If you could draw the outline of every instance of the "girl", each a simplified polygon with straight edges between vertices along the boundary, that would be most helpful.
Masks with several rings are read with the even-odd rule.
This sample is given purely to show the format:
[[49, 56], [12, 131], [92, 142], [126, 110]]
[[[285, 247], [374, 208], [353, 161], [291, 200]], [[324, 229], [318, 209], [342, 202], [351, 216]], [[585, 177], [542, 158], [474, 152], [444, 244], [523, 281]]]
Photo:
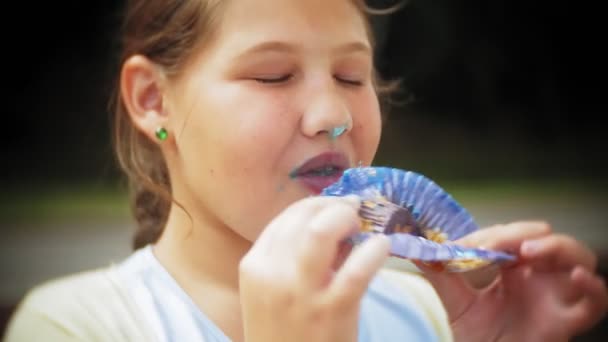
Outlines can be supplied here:
[[117, 152], [122, 165], [133, 184], [135, 215], [141, 229], [136, 238], [136, 252], [121, 264], [47, 283], [28, 294], [9, 327], [7, 341], [43, 340], [231, 341], [371, 341], [416, 340], [517, 341], [564, 340], [595, 323], [607, 309], [606, 287], [595, 273], [595, 256], [571, 237], [552, 234], [545, 223], [523, 222], [484, 230], [470, 236], [462, 244], [518, 251], [522, 263], [505, 270], [487, 289], [473, 290], [461, 277], [428, 273], [431, 284], [415, 275], [381, 270], [390, 246], [381, 235], [350, 251], [340, 242], [358, 229], [358, 199], [314, 196], [340, 176], [342, 170], [360, 163], [371, 165], [380, 139], [381, 119], [378, 97], [383, 90], [373, 71], [373, 43], [362, 0], [132, 0], [127, 3], [124, 30], [124, 46], [116, 108]]

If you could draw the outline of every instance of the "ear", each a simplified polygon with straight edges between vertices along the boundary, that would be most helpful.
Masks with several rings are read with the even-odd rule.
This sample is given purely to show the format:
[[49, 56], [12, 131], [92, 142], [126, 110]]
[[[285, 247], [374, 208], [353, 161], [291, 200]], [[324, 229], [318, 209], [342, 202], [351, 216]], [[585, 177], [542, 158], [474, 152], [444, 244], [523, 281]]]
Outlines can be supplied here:
[[122, 99], [134, 125], [138, 129], [153, 141], [158, 141], [155, 137], [155, 133], [158, 128], [164, 128], [169, 132], [171, 127], [166, 127], [169, 121], [163, 107], [163, 92], [164, 78], [162, 72], [157, 66], [144, 56], [138, 55], [134, 55], [125, 61], [122, 67], [120, 84]]

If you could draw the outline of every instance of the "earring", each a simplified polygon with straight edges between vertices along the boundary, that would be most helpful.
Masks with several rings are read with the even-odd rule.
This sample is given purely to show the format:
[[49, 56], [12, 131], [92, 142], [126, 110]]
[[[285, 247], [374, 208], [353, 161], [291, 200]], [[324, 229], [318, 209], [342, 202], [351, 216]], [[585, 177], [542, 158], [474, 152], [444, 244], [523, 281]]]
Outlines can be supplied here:
[[166, 140], [169, 134], [167, 130], [163, 127], [159, 127], [155, 132], [157, 138], [161, 141], [162, 141]]

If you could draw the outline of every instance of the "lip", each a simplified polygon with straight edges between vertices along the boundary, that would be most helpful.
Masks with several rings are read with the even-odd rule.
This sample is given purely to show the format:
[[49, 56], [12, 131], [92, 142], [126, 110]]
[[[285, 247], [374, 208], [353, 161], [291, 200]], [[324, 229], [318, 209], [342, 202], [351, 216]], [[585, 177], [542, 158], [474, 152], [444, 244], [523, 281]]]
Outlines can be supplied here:
[[[290, 174], [290, 178], [296, 180], [314, 194], [319, 194], [325, 188], [339, 180], [345, 170], [350, 167], [349, 161], [345, 154], [336, 152], [326, 152], [309, 159], [299, 166], [294, 169]], [[310, 171], [331, 166], [338, 170], [336, 172], [328, 175], [314, 174], [309, 174]]]

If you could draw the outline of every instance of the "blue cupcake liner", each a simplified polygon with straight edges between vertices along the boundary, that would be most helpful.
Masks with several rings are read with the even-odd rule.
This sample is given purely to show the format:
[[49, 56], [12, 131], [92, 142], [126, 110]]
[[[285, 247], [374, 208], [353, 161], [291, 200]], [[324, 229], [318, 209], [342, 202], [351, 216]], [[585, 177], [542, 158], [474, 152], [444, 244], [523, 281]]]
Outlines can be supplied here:
[[506, 253], [476, 248], [468, 248], [450, 243], [479, 229], [474, 219], [467, 210], [442, 188], [430, 179], [418, 173], [387, 167], [359, 167], [346, 170], [338, 181], [322, 191], [321, 195], [336, 196], [357, 195], [369, 203], [378, 203], [389, 202], [408, 212], [408, 220], [413, 220], [406, 232], [396, 231], [391, 227], [376, 227], [370, 232], [363, 232], [352, 238], [352, 242], [360, 243], [374, 233], [385, 233], [391, 240], [391, 255], [424, 263], [438, 263], [442, 265], [440, 269], [455, 272], [461, 272], [487, 266], [491, 264], [515, 260], [514, 256]]

